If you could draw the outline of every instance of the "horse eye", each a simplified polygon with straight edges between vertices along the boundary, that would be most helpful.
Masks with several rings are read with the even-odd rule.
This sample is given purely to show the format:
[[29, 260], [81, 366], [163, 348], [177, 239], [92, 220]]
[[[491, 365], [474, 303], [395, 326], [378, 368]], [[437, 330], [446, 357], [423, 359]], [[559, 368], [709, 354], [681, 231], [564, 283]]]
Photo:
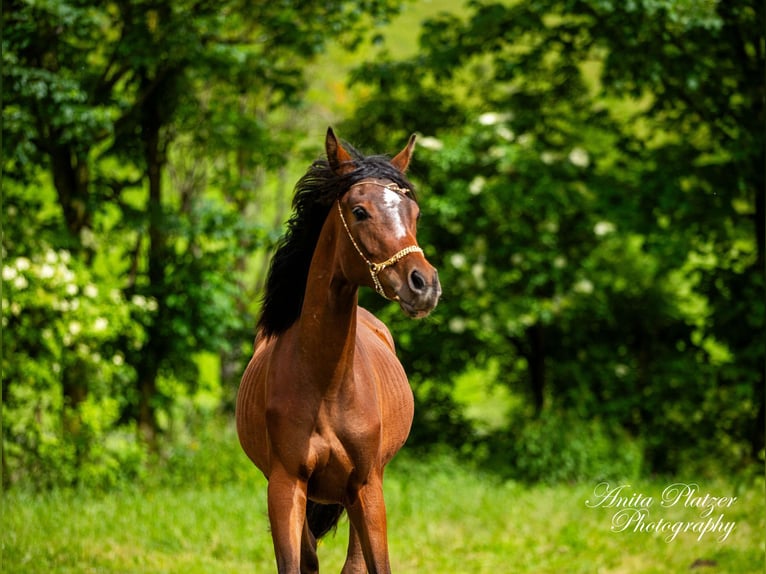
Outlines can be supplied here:
[[352, 209], [352, 213], [357, 221], [362, 221], [368, 219], [369, 215], [367, 211], [362, 207], [358, 206]]

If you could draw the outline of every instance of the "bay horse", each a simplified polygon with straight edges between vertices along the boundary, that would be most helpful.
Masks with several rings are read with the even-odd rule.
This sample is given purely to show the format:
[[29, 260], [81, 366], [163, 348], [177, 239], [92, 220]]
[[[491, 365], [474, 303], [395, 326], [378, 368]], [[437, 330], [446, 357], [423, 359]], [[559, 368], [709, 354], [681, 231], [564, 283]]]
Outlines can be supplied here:
[[420, 209], [405, 174], [415, 145], [414, 134], [403, 150], [390, 160], [383, 156], [364, 156], [347, 144], [341, 144], [330, 127], [325, 138], [326, 160], [316, 160], [297, 184], [287, 231], [272, 258], [252, 357], [242, 377], [236, 408], [237, 430], [242, 449], [268, 479], [268, 513], [279, 573], [318, 573], [317, 540], [335, 526], [345, 509], [350, 519], [349, 542], [343, 573], [390, 573], [383, 485], [384, 468], [408, 438], [414, 411], [413, 395], [404, 370], [396, 355], [393, 339], [385, 325], [368, 311], [358, 306], [358, 289], [362, 286], [374, 288], [381, 296], [397, 302], [408, 317], [422, 318], [434, 309], [442, 292], [436, 269], [428, 263], [416, 240], [416, 225]]

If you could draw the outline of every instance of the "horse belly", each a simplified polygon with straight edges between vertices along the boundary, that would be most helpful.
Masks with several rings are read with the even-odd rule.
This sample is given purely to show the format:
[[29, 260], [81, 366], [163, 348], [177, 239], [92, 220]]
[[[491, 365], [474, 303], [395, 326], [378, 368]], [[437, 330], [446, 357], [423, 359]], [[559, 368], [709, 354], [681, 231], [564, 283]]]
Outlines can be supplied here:
[[243, 375], [237, 397], [236, 412], [237, 431], [241, 446], [246, 454], [261, 471], [268, 477], [269, 473], [268, 463], [270, 457], [269, 453], [268, 436], [265, 418], [265, 376], [268, 364], [268, 358], [272, 345], [267, 342], [263, 342], [258, 345]]
[[411, 388], [402, 368], [399, 364], [400, 376], [389, 378], [380, 385], [382, 420], [381, 452], [384, 464], [388, 462], [399, 451], [406, 441], [409, 435], [414, 415], [414, 400]]
[[357, 360], [361, 362], [358, 368], [369, 368], [369, 365], [374, 364], [372, 379], [375, 383], [375, 390], [378, 400], [379, 414], [381, 422], [380, 451], [383, 464], [387, 463], [403, 445], [409, 434], [414, 414], [414, 397], [404, 369], [395, 353], [377, 333], [370, 332], [370, 336], [364, 337], [364, 332], [363, 329], [357, 345], [365, 351], [357, 354]]

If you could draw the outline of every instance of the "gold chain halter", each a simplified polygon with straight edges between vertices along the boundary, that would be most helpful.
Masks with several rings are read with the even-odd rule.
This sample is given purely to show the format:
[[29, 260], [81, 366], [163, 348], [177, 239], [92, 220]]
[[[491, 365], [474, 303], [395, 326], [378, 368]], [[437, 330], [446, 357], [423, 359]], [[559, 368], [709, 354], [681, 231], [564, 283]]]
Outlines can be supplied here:
[[[338, 211], [342, 222], [348, 236], [356, 250], [368, 266], [376, 292], [388, 300], [399, 301], [399, 296], [388, 297], [385, 292], [378, 276], [386, 268], [392, 266], [409, 254], [414, 253], [422, 253], [423, 251], [419, 246], [413, 245], [407, 247], [401, 250], [388, 259], [380, 263], [375, 263], [368, 259], [352, 235], [343, 213], [339, 199], [337, 202]], [[354, 187], [363, 183], [376, 185], [403, 194], [408, 191], [395, 184], [391, 184], [387, 185], [372, 181], [362, 181], [351, 187]]]

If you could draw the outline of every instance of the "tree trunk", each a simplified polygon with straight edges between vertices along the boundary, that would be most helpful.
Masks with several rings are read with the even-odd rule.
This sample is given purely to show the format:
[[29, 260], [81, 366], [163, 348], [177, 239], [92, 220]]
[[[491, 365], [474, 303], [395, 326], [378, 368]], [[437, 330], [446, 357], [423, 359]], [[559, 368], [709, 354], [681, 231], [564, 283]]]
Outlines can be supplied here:
[[[86, 262], [90, 261], [93, 251], [82, 244], [82, 231], [91, 227], [92, 217], [88, 204], [89, 184], [89, 174], [86, 160], [78, 157], [69, 144], [54, 144], [49, 150], [54, 185], [69, 235], [68, 247], [73, 251], [81, 254]], [[78, 407], [88, 396], [88, 388], [87, 379], [76, 373], [64, 373], [62, 388], [63, 403], [65, 407], [63, 430], [69, 435], [77, 434], [81, 429]]]
[[[147, 207], [149, 244], [148, 249], [148, 269], [149, 291], [157, 303], [157, 310], [153, 317], [153, 321], [147, 330], [147, 338], [142, 353], [141, 364], [138, 369], [138, 389], [139, 393], [138, 424], [143, 437], [151, 447], [155, 448], [158, 429], [156, 411], [157, 380], [160, 365], [165, 353], [164, 329], [163, 325], [166, 314], [166, 280], [165, 273], [166, 237], [164, 228], [162, 202], [162, 169], [164, 161], [162, 146], [160, 140], [160, 131], [163, 124], [158, 97], [161, 91], [154, 90], [145, 100], [141, 110], [141, 127], [149, 191]], [[151, 80], [145, 79], [145, 88], [150, 90]]]
[[529, 345], [529, 352], [527, 356], [528, 366], [528, 371], [530, 379], [530, 388], [536, 413], [542, 412], [544, 405], [545, 379], [546, 375], [545, 360], [544, 327], [541, 323], [536, 323], [527, 329], [527, 337]]
[[86, 160], [77, 156], [70, 146], [66, 144], [57, 144], [52, 147], [50, 154], [53, 182], [55, 186], [67, 229], [71, 236], [72, 243], [75, 248], [81, 247], [81, 232], [86, 228], [90, 228], [92, 218], [88, 203], [89, 172]]

